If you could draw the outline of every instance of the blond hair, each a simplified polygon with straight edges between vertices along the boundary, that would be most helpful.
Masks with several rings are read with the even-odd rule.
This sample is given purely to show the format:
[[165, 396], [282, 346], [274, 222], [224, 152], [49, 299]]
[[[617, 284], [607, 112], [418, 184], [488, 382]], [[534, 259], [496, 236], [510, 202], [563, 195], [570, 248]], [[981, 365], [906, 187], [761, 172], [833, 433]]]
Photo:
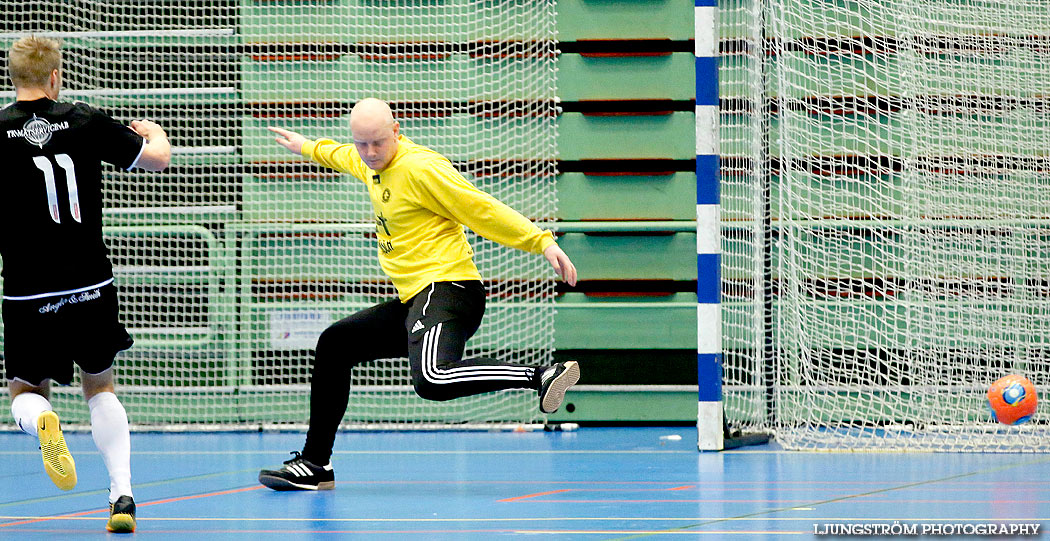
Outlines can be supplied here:
[[16, 41], [12, 46], [9, 53], [9, 75], [16, 88], [33, 88], [46, 87], [49, 82], [50, 74], [61, 66], [61, 55], [59, 42], [52, 39], [34, 36], [27, 36]]

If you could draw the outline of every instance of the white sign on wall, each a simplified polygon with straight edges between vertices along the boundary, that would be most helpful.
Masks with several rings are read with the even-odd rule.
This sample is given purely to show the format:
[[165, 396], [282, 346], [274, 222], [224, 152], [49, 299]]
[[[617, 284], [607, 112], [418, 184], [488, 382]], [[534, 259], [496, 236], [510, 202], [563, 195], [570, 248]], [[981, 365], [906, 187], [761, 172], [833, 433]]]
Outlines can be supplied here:
[[320, 335], [331, 322], [331, 313], [326, 310], [270, 310], [269, 315], [269, 325], [270, 347], [275, 350], [291, 350], [314, 349]]

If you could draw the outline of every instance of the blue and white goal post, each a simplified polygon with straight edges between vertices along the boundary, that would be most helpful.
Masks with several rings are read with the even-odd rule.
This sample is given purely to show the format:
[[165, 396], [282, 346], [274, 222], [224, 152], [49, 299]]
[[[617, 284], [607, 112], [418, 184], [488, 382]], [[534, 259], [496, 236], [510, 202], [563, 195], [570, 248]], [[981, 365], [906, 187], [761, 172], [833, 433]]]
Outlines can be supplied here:
[[719, 99], [719, 41], [717, 0], [695, 0], [695, 82], [697, 243], [697, 318], [698, 410], [697, 414], [698, 450], [715, 451], [769, 442], [770, 436], [762, 433], [746, 434], [729, 430], [724, 409], [721, 290], [721, 243]]
[[699, 450], [724, 450], [722, 387], [721, 294], [720, 268], [721, 264], [721, 247], [719, 151], [718, 20], [717, 0], [695, 0], [695, 83], [697, 243], [697, 314], [698, 410], [697, 421]]

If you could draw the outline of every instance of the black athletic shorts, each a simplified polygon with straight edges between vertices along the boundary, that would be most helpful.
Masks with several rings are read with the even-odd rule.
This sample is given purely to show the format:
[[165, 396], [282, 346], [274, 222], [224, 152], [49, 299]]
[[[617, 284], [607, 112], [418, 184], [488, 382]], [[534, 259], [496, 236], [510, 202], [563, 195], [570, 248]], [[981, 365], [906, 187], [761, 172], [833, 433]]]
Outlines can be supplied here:
[[131, 347], [133, 341], [118, 318], [118, 302], [115, 288], [111, 283], [103, 286], [78, 292], [25, 300], [3, 299], [5, 377], [9, 380], [17, 379], [32, 385], [41, 385], [47, 378], [64, 385], [72, 383], [74, 362], [88, 374], [98, 374], [111, 367], [116, 354]]

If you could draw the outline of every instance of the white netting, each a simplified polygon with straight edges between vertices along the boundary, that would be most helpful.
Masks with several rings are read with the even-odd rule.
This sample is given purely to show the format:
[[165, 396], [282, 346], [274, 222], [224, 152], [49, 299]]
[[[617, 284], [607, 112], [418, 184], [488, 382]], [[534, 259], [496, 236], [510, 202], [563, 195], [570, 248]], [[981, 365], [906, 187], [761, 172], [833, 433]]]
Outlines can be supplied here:
[[[5, 52], [19, 36], [33, 32], [62, 38], [64, 59], [64, 99], [79, 99], [103, 108], [123, 122], [146, 116], [166, 128], [174, 146], [172, 166], [162, 174], [107, 171], [104, 198], [106, 230], [126, 324], [137, 344], [119, 359], [120, 392], [136, 425], [230, 426], [306, 422], [310, 356], [317, 335], [325, 325], [358, 309], [395, 297], [393, 288], [377, 266], [373, 213], [361, 182], [300, 161], [275, 144], [266, 126], [282, 126], [310, 136], [350, 141], [348, 110], [358, 100], [372, 95], [390, 102], [406, 136], [446, 155], [475, 184], [537, 222], [551, 222], [555, 213], [555, 81], [554, 2], [473, 0], [404, 2], [345, 0], [336, 2], [138, 1], [3, 1], [0, 44]], [[478, 266], [489, 287], [489, 307], [481, 329], [468, 344], [467, 356], [482, 355], [533, 365], [550, 364], [553, 350], [553, 276], [543, 258], [499, 246], [470, 234]], [[394, 359], [355, 369], [347, 424], [404, 428], [540, 421], [534, 391], [511, 391], [440, 403], [421, 401], [411, 389], [406, 359]], [[62, 419], [81, 423], [87, 414], [73, 388], [57, 393]], [[5, 80], [6, 100], [14, 96]]]
[[[824, 2], [775, 0], [764, 5], [740, 0], [721, 5], [723, 198], [724, 248], [727, 413], [732, 423], [775, 431], [778, 441], [791, 448], [856, 448], [1004, 451], [1050, 450], [1046, 400], [1050, 375], [1050, 10], [1038, 3], [1009, 3], [962, 0]], [[1005, 373], [1024, 373], [1045, 395], [1033, 422], [1012, 429], [993, 424], [983, 398], [987, 385]]]

